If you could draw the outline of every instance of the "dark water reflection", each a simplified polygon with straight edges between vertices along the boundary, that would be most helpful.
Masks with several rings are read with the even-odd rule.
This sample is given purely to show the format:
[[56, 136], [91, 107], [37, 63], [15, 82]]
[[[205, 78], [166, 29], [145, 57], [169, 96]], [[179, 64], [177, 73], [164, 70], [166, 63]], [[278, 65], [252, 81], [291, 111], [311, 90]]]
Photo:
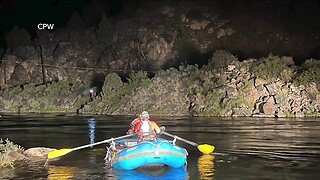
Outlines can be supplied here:
[[[180, 142], [176, 143], [188, 149], [189, 153], [187, 168], [161, 170], [141, 171], [118, 171], [110, 168], [104, 163], [105, 145], [101, 145], [70, 153], [57, 160], [49, 162], [48, 166], [44, 166], [44, 162], [37, 162], [12, 169], [0, 170], [0, 179], [132, 179], [316, 179], [320, 174], [320, 119], [264, 119], [242, 118], [237, 119], [219, 118], [165, 118], [157, 117], [158, 124], [165, 125], [168, 132], [199, 143], [208, 143], [216, 146], [215, 155], [202, 155], [196, 148]], [[111, 117], [103, 116], [88, 117], [84, 116], [64, 116], [30, 115], [20, 116], [1, 116], [0, 121], [0, 138], [6, 138], [26, 148], [43, 146], [56, 148], [75, 147], [110, 138], [124, 135], [132, 117], [115, 116]]]

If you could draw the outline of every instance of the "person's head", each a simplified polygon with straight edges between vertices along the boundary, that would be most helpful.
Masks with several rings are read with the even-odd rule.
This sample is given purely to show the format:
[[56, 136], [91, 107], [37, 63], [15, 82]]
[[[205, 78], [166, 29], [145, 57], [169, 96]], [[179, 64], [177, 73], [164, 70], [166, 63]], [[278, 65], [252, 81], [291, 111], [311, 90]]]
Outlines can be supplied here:
[[141, 120], [148, 120], [149, 119], [149, 115], [147, 111], [143, 111], [141, 114]]

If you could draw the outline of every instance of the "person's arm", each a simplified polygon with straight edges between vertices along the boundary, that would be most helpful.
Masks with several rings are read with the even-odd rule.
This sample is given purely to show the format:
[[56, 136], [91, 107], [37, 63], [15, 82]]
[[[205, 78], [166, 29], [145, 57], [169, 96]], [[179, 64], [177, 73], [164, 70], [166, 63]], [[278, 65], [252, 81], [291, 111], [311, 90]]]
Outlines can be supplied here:
[[132, 134], [135, 133], [136, 125], [139, 119], [137, 118], [133, 120], [130, 124], [130, 126], [128, 130], [128, 134]]
[[134, 134], [134, 129], [133, 131], [130, 127], [127, 132], [127, 134]]
[[160, 134], [161, 131], [158, 125], [157, 126], [157, 122], [156, 124], [153, 120], [152, 123], [152, 129], [157, 133], [155, 134]]

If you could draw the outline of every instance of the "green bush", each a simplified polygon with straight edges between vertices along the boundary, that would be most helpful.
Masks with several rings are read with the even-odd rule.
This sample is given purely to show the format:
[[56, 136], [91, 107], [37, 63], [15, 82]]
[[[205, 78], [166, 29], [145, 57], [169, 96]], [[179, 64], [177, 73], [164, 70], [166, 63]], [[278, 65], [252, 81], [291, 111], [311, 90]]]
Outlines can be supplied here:
[[24, 150], [25, 149], [20, 146], [15, 144], [7, 139], [4, 142], [1, 138], [0, 141], [0, 167], [9, 167], [7, 166], [13, 167], [13, 160], [9, 155], [10, 152], [14, 151], [22, 153]]
[[105, 113], [111, 112], [119, 107], [123, 101], [126, 101], [128, 96], [131, 96], [134, 92], [140, 88], [145, 88], [149, 86], [151, 82], [151, 80], [147, 77], [147, 73], [142, 71], [138, 71], [140, 72], [134, 72], [130, 73], [128, 79], [127, 77], [128, 83], [126, 83], [122, 82], [121, 78], [115, 73], [111, 73], [106, 76], [103, 87], [102, 88], [102, 96], [97, 98], [87, 105], [91, 105], [84, 109], [86, 112], [95, 113], [100, 113], [102, 112], [97, 112], [102, 110], [104, 114]]
[[253, 73], [259, 78], [264, 79], [268, 79], [273, 78], [271, 79], [279, 78], [285, 81], [289, 81], [292, 77], [292, 69], [288, 67], [284, 61], [279, 57], [277, 56], [273, 56], [271, 53], [268, 57], [264, 58], [262, 58], [254, 63], [252, 69]]
[[67, 95], [71, 94], [71, 90], [70, 92], [72, 86], [68, 83], [70, 82], [64, 81], [59, 81], [57, 82], [53, 82], [49, 84], [47, 84], [47, 89], [46, 87], [45, 92], [48, 93], [46, 94], [50, 96], [61, 95]]
[[33, 95], [38, 94], [38, 89], [34, 83], [29, 83], [31, 84], [27, 84], [23, 86], [23, 93], [28, 93]]
[[212, 58], [210, 59], [208, 63], [208, 67], [218, 68], [222, 68], [227, 67], [230, 63], [234, 62], [238, 62], [238, 58], [229, 52], [225, 50], [216, 50], [213, 54]]
[[297, 75], [293, 82], [294, 82], [294, 84], [298, 86], [301, 85], [305, 85], [312, 82], [316, 83], [318, 89], [320, 89], [320, 78], [319, 80], [320, 74], [320, 68], [318, 68], [314, 67], [316, 68], [311, 68], [303, 71]]
[[319, 80], [320, 74], [320, 62], [319, 60], [309, 59], [310, 60], [306, 60], [305, 63], [302, 64], [300, 71], [295, 77], [293, 80], [293, 83], [298, 86], [301, 85], [306, 85], [309, 83], [314, 82], [317, 86], [318, 89], [320, 89], [320, 78]]
[[85, 104], [90, 101], [90, 100], [89, 96], [81, 95], [83, 96], [78, 96], [75, 102], [74, 107], [78, 109], [82, 107], [81, 106]]
[[180, 76], [181, 80], [185, 80], [188, 79], [188, 81], [193, 81], [200, 80], [201, 73], [198, 67], [198, 65], [180, 65], [179, 68], [179, 73], [176, 73], [182, 76]]
[[151, 81], [148, 77], [148, 76], [147, 72], [143, 71], [139, 71], [137, 72], [133, 72], [129, 74], [129, 78], [127, 79], [128, 81], [128, 85], [134, 89], [140, 87], [144, 88], [148, 87], [151, 83]]
[[124, 84], [119, 76], [115, 73], [111, 73], [106, 76], [104, 84], [102, 88], [102, 94], [103, 92], [102, 101], [107, 103], [108, 104], [114, 104], [114, 105], [119, 103], [119, 100], [123, 94], [123, 88]]
[[240, 91], [243, 92], [250, 90], [252, 87], [253, 89], [253, 87], [252, 83], [248, 80], [244, 79], [242, 82], [242, 83], [239, 88]]
[[312, 59], [307, 59], [302, 65], [302, 69], [308, 69], [313, 68], [317, 67], [315, 68], [320, 68], [320, 60]]
[[40, 85], [36, 85], [31, 83], [18, 87], [7, 89], [2, 92], [2, 97], [0, 103], [0, 107], [2, 111], [15, 112], [56, 112], [71, 111], [75, 111], [80, 108], [85, 104], [90, 101], [89, 92], [84, 94], [83, 91], [87, 88], [80, 84], [72, 84], [66, 81], [59, 81], [57, 82], [53, 82], [46, 84]]

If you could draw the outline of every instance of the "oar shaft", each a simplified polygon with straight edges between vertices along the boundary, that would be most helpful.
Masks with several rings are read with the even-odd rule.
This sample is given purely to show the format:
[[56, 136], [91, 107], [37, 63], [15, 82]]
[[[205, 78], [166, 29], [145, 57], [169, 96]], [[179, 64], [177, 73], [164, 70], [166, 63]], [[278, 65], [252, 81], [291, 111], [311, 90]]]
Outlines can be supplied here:
[[134, 134], [128, 134], [130, 135], [125, 135], [120, 137], [114, 138], [109, 139], [94, 143], [90, 144], [77, 147], [72, 149], [72, 151], [73, 151], [85, 148], [90, 147], [101, 144], [107, 143], [114, 140], [117, 140], [130, 137], [135, 136]]
[[135, 134], [131, 134], [129, 135], [125, 135], [120, 137], [114, 138], [112, 138], [98, 142], [90, 144], [77, 147], [70, 149], [65, 148], [63, 149], [55, 150], [48, 153], [48, 159], [51, 159], [65, 155], [73, 151], [85, 148], [90, 147], [101, 144], [110, 142], [110, 141], [122, 139], [127, 138], [134, 136], [135, 136]]
[[164, 132], [162, 133], [168, 136], [172, 137], [184, 142], [189, 144], [193, 146], [196, 146], [196, 148], [199, 144], [196, 143], [182, 138], [171, 134], [166, 132]]

